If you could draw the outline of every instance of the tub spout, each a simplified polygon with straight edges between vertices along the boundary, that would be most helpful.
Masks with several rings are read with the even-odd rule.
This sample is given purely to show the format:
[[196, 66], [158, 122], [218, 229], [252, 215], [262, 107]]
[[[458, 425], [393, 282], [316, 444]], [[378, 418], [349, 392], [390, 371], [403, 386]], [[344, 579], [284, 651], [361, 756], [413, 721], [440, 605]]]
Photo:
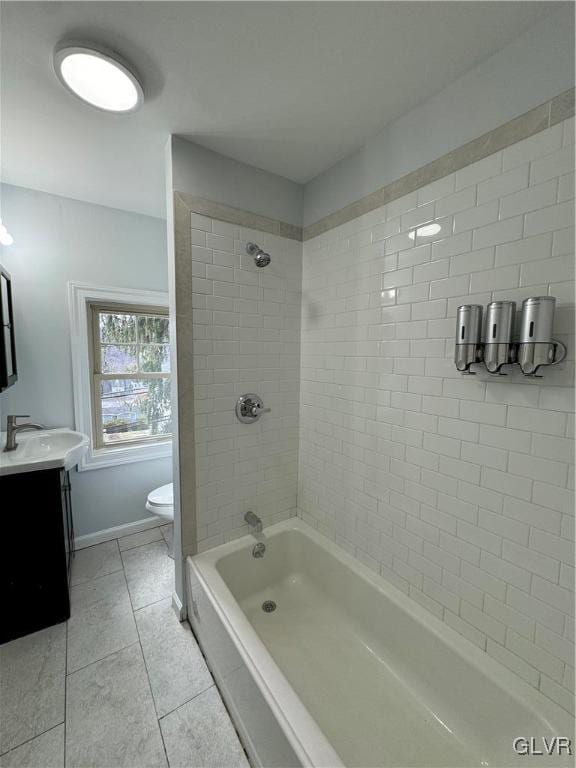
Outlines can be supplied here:
[[250, 527], [252, 533], [256, 534], [262, 532], [262, 522], [260, 518], [252, 511], [247, 511], [244, 516], [244, 520], [247, 522]]

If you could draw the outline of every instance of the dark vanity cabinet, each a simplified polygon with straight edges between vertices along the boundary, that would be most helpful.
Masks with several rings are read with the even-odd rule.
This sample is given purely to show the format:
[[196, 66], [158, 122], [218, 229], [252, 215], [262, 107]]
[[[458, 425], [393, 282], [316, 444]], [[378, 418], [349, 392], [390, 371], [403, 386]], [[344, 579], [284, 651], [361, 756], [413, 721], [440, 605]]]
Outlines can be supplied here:
[[0, 585], [2, 596], [2, 617], [0, 623], [0, 644], [65, 620], [70, 617], [69, 579], [74, 549], [74, 538], [69, 473], [61, 468], [0, 476], [0, 503], [3, 521], [2, 551], [0, 559]]

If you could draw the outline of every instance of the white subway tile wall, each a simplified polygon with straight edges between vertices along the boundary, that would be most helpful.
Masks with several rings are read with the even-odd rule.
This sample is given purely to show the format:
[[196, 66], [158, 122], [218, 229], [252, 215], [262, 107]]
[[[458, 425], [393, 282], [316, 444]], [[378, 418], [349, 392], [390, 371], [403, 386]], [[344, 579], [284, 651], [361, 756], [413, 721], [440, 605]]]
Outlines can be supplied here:
[[[574, 119], [546, 130], [405, 197], [304, 243], [303, 268], [299, 474], [299, 515], [564, 708], [573, 708], [574, 538], [573, 450], [574, 314]], [[569, 347], [566, 362], [541, 371], [543, 379], [524, 379], [517, 369], [497, 378], [480, 371], [475, 377], [460, 376], [452, 363], [456, 306], [508, 298], [517, 301], [544, 293], [558, 298], [554, 335]]]
[[[196, 474], [196, 507], [198, 546], [200, 552], [248, 532], [242, 516], [250, 508], [268, 525], [296, 514], [298, 431], [302, 244], [296, 241], [247, 229], [192, 213], [192, 262], [193, 350]], [[263, 415], [257, 423], [247, 425], [237, 421], [234, 408], [239, 395], [252, 392], [260, 395], [271, 412]], [[271, 264], [265, 268], [257, 268], [252, 257], [246, 254], [246, 244], [253, 240], [272, 256]]]

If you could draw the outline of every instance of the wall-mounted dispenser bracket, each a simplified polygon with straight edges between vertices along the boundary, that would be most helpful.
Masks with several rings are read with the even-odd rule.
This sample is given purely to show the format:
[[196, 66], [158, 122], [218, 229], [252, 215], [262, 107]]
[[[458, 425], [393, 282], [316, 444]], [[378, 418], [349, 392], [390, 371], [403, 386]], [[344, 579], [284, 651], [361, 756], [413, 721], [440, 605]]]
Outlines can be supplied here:
[[476, 375], [475, 371], [470, 370], [470, 365], [477, 363], [482, 363], [483, 359], [483, 348], [481, 344], [466, 344], [464, 345], [456, 345], [455, 360], [455, 364], [458, 371], [463, 375]]
[[557, 340], [552, 340], [551, 342], [541, 343], [521, 343], [517, 345], [518, 364], [519, 364], [524, 376], [534, 378], [544, 378], [536, 373], [541, 366], [556, 365], [565, 359], [567, 352], [566, 346], [561, 342]]

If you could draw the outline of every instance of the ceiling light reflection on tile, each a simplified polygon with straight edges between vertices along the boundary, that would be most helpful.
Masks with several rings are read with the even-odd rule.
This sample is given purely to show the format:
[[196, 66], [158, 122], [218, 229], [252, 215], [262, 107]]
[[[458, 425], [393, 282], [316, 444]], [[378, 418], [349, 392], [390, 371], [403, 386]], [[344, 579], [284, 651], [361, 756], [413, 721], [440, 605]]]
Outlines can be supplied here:
[[396, 288], [381, 290], [380, 293], [380, 306], [386, 306], [391, 305], [396, 303]]
[[429, 237], [434, 235], [440, 232], [442, 228], [440, 224], [434, 222], [419, 227], [413, 230], [408, 233], [408, 237], [412, 240], [414, 240], [418, 237]]

